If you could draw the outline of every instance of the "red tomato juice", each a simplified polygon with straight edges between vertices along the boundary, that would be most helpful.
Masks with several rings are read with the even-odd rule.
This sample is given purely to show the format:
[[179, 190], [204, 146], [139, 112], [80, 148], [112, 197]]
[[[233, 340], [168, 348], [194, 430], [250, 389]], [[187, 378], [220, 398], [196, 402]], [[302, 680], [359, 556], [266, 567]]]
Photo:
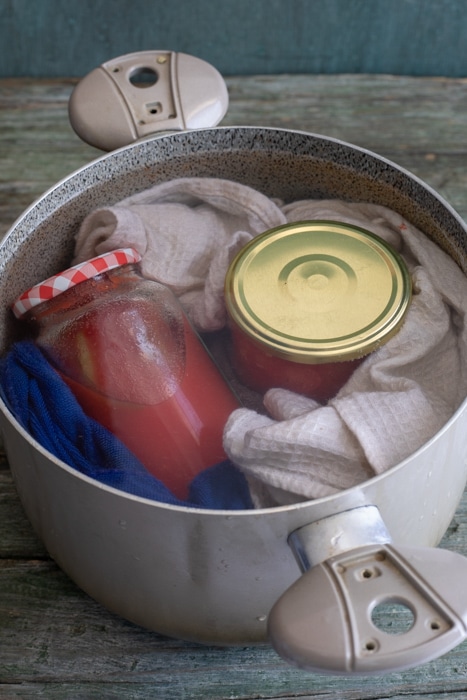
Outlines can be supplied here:
[[232, 361], [238, 378], [247, 386], [259, 392], [263, 393], [272, 387], [281, 387], [312, 398], [323, 403], [334, 397], [348, 380], [354, 371], [364, 358], [337, 362], [309, 364], [296, 362], [272, 354], [251, 339], [243, 332], [232, 324], [231, 328], [232, 340]]
[[[223, 428], [228, 417], [239, 404], [202, 343], [186, 321], [184, 325], [185, 353], [184, 371], [173, 393], [154, 403], [139, 403], [133, 400], [123, 400], [109, 396], [101, 391], [62, 374], [63, 378], [73, 392], [84, 411], [113, 433], [128, 447], [147, 469], [159, 479], [180, 499], [187, 498], [190, 481], [202, 470], [226, 459], [222, 443]], [[102, 343], [102, 325], [94, 322], [86, 331], [86, 340], [93, 352], [92, 361], [95, 374], [102, 376], [106, 374], [107, 349]], [[119, 368], [119, 395], [126, 382], [133, 387], [131, 372], [126, 369], [137, 362], [130, 338], [118, 339], [122, 363]], [[89, 333], [99, 333], [99, 342], [94, 342]], [[147, 376], [148, 385], [146, 393], [150, 393], [151, 376]], [[160, 390], [154, 394], [161, 396]]]

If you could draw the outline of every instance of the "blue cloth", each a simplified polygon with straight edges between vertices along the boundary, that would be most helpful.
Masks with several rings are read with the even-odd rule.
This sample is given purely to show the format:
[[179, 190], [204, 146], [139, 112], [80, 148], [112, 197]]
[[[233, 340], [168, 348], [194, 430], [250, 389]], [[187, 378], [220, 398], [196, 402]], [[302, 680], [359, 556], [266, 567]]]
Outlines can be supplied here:
[[0, 386], [4, 400], [21, 425], [47, 450], [80, 472], [105, 484], [135, 495], [174, 505], [215, 509], [248, 509], [253, 507], [245, 477], [231, 462], [226, 461], [207, 469], [195, 477], [190, 487], [188, 501], [180, 501], [163, 484], [147, 471], [131, 452], [110, 432], [94, 420], [85, 415], [71, 391], [35, 344], [30, 341], [22, 341], [13, 345], [8, 353], [0, 362]]

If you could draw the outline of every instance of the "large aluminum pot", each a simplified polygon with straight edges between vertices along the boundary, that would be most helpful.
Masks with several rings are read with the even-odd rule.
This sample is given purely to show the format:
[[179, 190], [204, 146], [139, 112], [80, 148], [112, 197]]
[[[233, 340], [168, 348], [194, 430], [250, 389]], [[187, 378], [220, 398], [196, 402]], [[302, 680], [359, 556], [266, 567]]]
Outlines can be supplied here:
[[[250, 644], [270, 639], [279, 652], [296, 665], [320, 671], [370, 673], [403, 668], [433, 658], [458, 644], [466, 635], [467, 603], [462, 600], [462, 579], [467, 573], [467, 559], [435, 548], [447, 528], [463, 492], [467, 476], [466, 401], [440, 431], [419, 450], [382, 475], [337, 495], [285, 507], [238, 512], [208, 511], [168, 506], [129, 495], [86, 478], [49, 454], [24, 431], [3, 403], [1, 407], [1, 428], [17, 488], [28, 517], [52, 557], [83, 590], [111, 610], [140, 625], [171, 636], [213, 644]], [[74, 235], [83, 217], [97, 206], [108, 205], [162, 181], [189, 176], [223, 177], [250, 185], [268, 195], [290, 201], [313, 197], [330, 197], [378, 203], [393, 208], [437, 242], [466, 272], [467, 266], [467, 227], [435, 191], [396, 165], [364, 149], [318, 135], [283, 130], [247, 127], [209, 129], [152, 137], [104, 156], [61, 181], [25, 212], [0, 245], [1, 348], [4, 352], [13, 338], [9, 305], [24, 289], [65, 267], [71, 259]], [[371, 615], [386, 600], [404, 605], [414, 618], [408, 632], [396, 637], [380, 630]]]

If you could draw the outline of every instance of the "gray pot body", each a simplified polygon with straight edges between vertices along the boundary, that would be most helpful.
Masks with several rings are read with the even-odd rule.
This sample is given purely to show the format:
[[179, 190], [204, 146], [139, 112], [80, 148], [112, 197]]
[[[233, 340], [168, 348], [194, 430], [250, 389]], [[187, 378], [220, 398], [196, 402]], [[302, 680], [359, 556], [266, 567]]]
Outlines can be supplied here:
[[[467, 479], [466, 401], [442, 429], [417, 452], [382, 475], [332, 497], [274, 509], [234, 512], [176, 508], [127, 495], [82, 476], [49, 454], [20, 427], [5, 405], [1, 404], [1, 427], [13, 475], [26, 513], [51, 556], [78, 585], [107, 608], [136, 623], [170, 636], [216, 644], [243, 644], [266, 641], [266, 617], [277, 599], [301, 574], [287, 541], [290, 533], [317, 520], [364, 505], [377, 506], [395, 544], [432, 547], [439, 542], [454, 514]], [[179, 177], [204, 176], [233, 179], [287, 201], [316, 197], [376, 202], [396, 210], [438, 243], [465, 271], [467, 267], [467, 231], [464, 223], [439, 195], [405, 170], [369, 152], [329, 138], [297, 132], [248, 127], [211, 129], [151, 138], [104, 156], [57, 184], [21, 217], [1, 244], [0, 286], [1, 344], [3, 351], [15, 337], [8, 306], [26, 288], [70, 264], [74, 236], [83, 217], [97, 206], [109, 205], [157, 183]]]

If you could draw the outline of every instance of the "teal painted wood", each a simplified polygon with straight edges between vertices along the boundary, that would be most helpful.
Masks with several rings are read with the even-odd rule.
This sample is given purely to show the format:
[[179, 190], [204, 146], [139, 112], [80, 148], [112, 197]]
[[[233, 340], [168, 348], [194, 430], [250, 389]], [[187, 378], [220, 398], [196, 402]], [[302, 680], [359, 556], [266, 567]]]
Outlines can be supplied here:
[[168, 49], [190, 53], [211, 62], [225, 75], [288, 73], [376, 73], [462, 77], [467, 75], [467, 16], [465, 0], [214, 0], [82, 0], [71, 2], [60, 0], [0, 0], [0, 76], [81, 76], [104, 61], [126, 53], [150, 49]]

